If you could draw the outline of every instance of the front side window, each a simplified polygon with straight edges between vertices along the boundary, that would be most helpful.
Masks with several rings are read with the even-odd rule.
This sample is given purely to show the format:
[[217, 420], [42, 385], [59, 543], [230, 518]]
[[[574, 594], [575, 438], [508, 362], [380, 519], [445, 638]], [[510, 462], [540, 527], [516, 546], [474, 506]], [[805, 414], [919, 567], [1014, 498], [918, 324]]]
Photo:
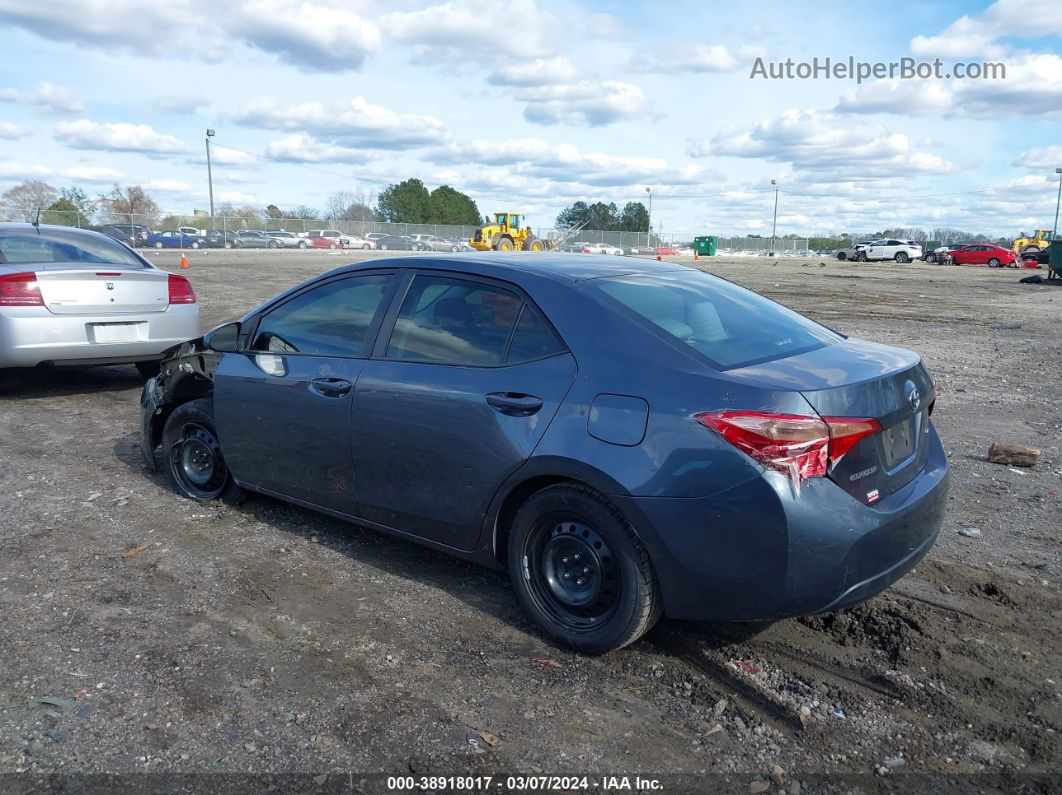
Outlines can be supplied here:
[[391, 359], [459, 365], [495, 366], [503, 363], [511, 332], [521, 313], [524, 301], [513, 292], [496, 286], [468, 280], [433, 276], [417, 276], [404, 300], [389, 343], [386, 356]]
[[588, 281], [590, 289], [599, 291], [673, 339], [689, 346], [706, 358], [715, 369], [725, 370], [799, 354], [835, 343], [843, 339], [840, 335], [770, 300], [724, 280], [699, 271], [689, 270], [675, 273], [622, 276]]
[[375, 274], [336, 280], [304, 292], [266, 314], [260, 322], [250, 350], [286, 354], [295, 353], [342, 357], [360, 357], [368, 355], [369, 333], [376, 315], [390, 291], [395, 276], [388, 274]]

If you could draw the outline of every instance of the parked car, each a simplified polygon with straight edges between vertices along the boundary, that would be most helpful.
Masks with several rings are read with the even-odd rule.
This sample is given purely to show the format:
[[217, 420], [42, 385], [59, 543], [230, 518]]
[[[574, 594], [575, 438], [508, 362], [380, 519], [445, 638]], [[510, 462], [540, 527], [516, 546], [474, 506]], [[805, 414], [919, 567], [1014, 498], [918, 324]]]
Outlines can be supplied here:
[[145, 245], [158, 249], [169, 248], [186, 248], [197, 249], [206, 245], [204, 238], [172, 230], [154, 233], [147, 238]]
[[197, 236], [205, 236], [205, 230], [202, 230], [196, 227], [186, 226], [179, 226], [175, 231], [181, 232], [188, 235]]
[[231, 248], [236, 247], [238, 238], [236, 232], [228, 230], [208, 230], [204, 238], [206, 246], [212, 248]]
[[310, 230], [304, 235], [309, 238], [314, 237], [333, 239], [341, 246], [342, 242], [343, 234], [337, 230], [324, 230]]
[[932, 263], [932, 262], [943, 261], [952, 251], [966, 247], [971, 244], [961, 243], [954, 243], [932, 249], [934, 250], [926, 252], [923, 256], [924, 261]]
[[1012, 250], [989, 244], [977, 244], [967, 246], [951, 251], [946, 260], [947, 264], [962, 265], [986, 265], [990, 267], [1003, 267], [1012, 266], [1017, 267], [1017, 256]]
[[922, 249], [920, 245], [892, 239], [874, 241], [859, 248], [855, 259], [862, 261], [893, 260], [898, 263], [907, 263], [922, 256]]
[[236, 235], [233, 241], [235, 248], [279, 248], [279, 244], [273, 238], [258, 230], [241, 230], [236, 232]]
[[677, 250], [673, 248], [667, 247], [655, 247], [655, 253], [662, 256], [669, 255], [677, 255]]
[[310, 247], [316, 248], [337, 249], [341, 248], [342, 244], [338, 238], [330, 237], [325, 237], [317, 235], [311, 235], [304, 238], [308, 243]]
[[163, 351], [199, 332], [199, 316], [195, 293], [186, 277], [165, 272], [110, 236], [88, 230], [59, 226], [0, 223], [0, 368], [33, 367], [43, 364], [62, 365], [134, 363], [145, 377], [154, 373]]
[[273, 240], [276, 244], [269, 247], [278, 248], [308, 248], [308, 243], [306, 239], [298, 236], [291, 232], [283, 231], [268, 231], [264, 234]]
[[866, 247], [872, 245], [872, 241], [863, 241], [850, 246], [839, 249], [834, 252], [834, 256], [840, 261], [857, 260], [860, 258], [860, 252]]
[[411, 250], [416, 251], [429, 250], [427, 245], [419, 242], [408, 236], [387, 235], [376, 239], [376, 248], [379, 250]]
[[439, 237], [434, 235], [419, 234], [411, 236], [416, 241], [421, 244], [423, 250], [443, 251], [456, 253], [462, 251], [462, 246], [455, 241]]
[[93, 230], [107, 235], [133, 247], [141, 246], [145, 244], [152, 231], [149, 226], [134, 224], [104, 224], [90, 228]]
[[375, 249], [375, 241], [367, 237], [356, 235], [344, 235], [342, 239], [345, 248], [367, 250]]
[[744, 288], [703, 272], [645, 260], [633, 274], [627, 259], [543, 254], [526, 258], [480, 253], [424, 263], [420, 258], [378, 259], [338, 268], [287, 291], [241, 318], [176, 348], [143, 392], [141, 432], [145, 461], [155, 468], [157, 447], [173, 488], [190, 499], [239, 501], [244, 490], [259, 491], [509, 571], [520, 604], [547, 634], [586, 653], [602, 653], [634, 641], [660, 617], [752, 621], [831, 611], [862, 602], [889, 586], [917, 564], [936, 540], [947, 504], [948, 461], [931, 419], [935, 386], [917, 353], [843, 336]]

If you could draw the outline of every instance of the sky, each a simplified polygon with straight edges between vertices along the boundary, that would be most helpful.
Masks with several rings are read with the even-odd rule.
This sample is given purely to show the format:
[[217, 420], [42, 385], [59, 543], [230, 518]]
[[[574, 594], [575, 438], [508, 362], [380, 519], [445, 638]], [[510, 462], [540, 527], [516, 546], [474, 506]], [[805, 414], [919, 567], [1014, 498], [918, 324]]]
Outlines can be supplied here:
[[[574, 200], [624, 202], [652, 200], [652, 226], [666, 234], [771, 234], [775, 179], [779, 190], [777, 233], [809, 236], [902, 227], [954, 228], [1003, 236], [1053, 226], [1062, 154], [1062, 2], [1055, 0], [840, 2], [609, 2], [536, 0], [420, 2], [356, 0], [164, 0], [0, 0], [0, 192], [27, 178], [104, 193], [115, 183], [143, 185], [164, 210], [185, 214], [208, 207], [204, 133], [211, 127], [215, 203], [319, 207], [337, 190], [372, 197], [389, 184], [417, 176], [430, 187], [447, 183], [475, 198], [482, 212], [522, 210], [533, 227], [551, 227], [558, 212]], [[751, 75], [757, 63], [837, 61], [893, 62], [905, 57], [921, 61], [1005, 64], [1006, 79], [768, 79]]]

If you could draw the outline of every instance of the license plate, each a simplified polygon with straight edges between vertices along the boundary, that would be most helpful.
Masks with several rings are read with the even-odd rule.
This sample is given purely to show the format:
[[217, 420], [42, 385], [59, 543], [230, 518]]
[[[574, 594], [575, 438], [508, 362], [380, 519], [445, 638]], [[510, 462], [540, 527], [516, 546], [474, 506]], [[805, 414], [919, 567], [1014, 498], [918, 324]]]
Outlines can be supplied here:
[[125, 323], [105, 323], [89, 324], [90, 336], [91, 341], [97, 343], [115, 343], [136, 341], [140, 339], [140, 327], [147, 324], [137, 322], [129, 322]]
[[918, 439], [917, 435], [918, 415], [914, 415], [885, 430], [883, 434], [886, 467], [890, 469], [912, 456], [915, 452]]

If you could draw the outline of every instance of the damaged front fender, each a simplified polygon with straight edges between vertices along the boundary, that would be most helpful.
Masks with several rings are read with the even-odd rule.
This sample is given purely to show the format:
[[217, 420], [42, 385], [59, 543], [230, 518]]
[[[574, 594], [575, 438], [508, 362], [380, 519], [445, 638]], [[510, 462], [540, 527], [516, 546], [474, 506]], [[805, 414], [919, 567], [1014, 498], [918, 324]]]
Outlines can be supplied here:
[[151, 471], [157, 471], [156, 450], [161, 442], [163, 428], [170, 413], [181, 403], [212, 395], [214, 375], [223, 355], [208, 348], [202, 336], [165, 350], [158, 375], [146, 381], [141, 396], [141, 449], [145, 462]]

